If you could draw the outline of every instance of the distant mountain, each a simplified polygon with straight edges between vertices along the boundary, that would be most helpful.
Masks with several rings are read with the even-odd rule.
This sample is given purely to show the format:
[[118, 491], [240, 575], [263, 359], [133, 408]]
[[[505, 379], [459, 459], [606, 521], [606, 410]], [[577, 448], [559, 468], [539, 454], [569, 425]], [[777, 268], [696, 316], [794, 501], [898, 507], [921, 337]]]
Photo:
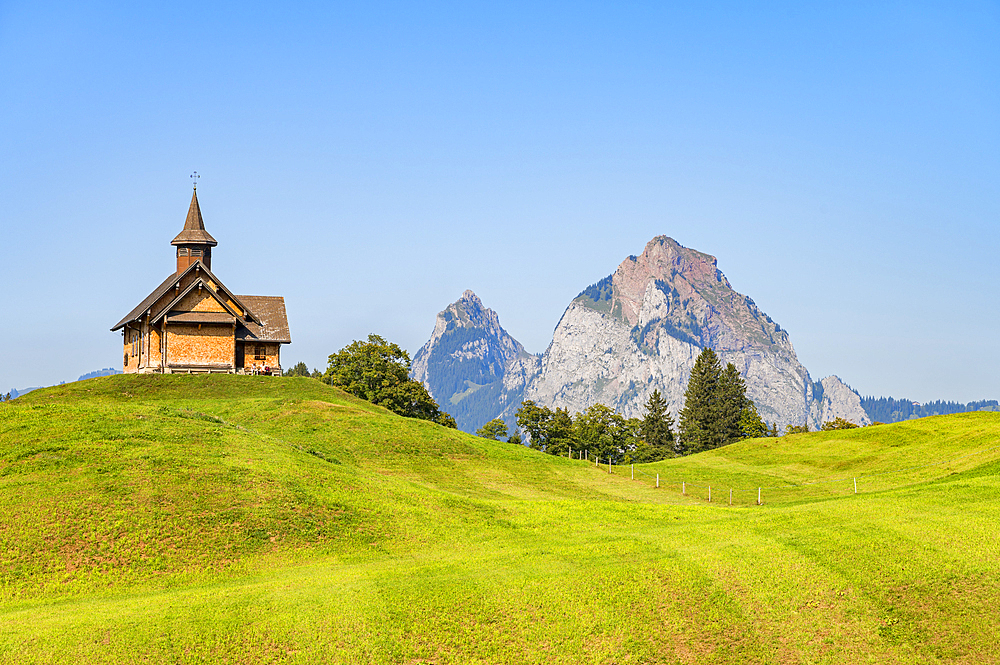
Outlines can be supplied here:
[[485, 309], [471, 291], [439, 315], [434, 334], [415, 359], [413, 376], [424, 383], [446, 410], [476, 395], [463, 414], [464, 429], [472, 430], [491, 418], [501, 415], [510, 423], [521, 398], [576, 412], [600, 402], [628, 416], [642, 416], [648, 395], [656, 388], [665, 396], [675, 415], [683, 405], [683, 395], [696, 357], [705, 346], [713, 347], [724, 363], [732, 362], [746, 381], [748, 395], [755, 403], [763, 419], [779, 426], [808, 424], [812, 430], [839, 416], [861, 425], [871, 422], [856, 392], [834, 375], [815, 382], [797, 359], [786, 331], [758, 308], [752, 299], [733, 290], [712, 256], [685, 247], [663, 235], [650, 241], [641, 255], [628, 257], [613, 274], [583, 290], [568, 306], [554, 332], [552, 342], [540, 359], [524, 352], [522, 347], [500, 328], [494, 312]]
[[527, 353], [521, 344], [503, 329], [495, 312], [487, 308], [472, 291], [466, 290], [462, 297], [437, 315], [434, 331], [426, 344], [415, 354], [411, 368], [411, 377], [423, 383], [442, 409], [454, 417], [460, 429], [470, 433], [511, 406], [520, 404], [526, 377], [537, 371], [538, 357]]
[[[121, 371], [113, 368], [106, 368], [94, 371], [80, 376], [78, 380], [83, 380], [103, 376], [113, 375], [122, 373]], [[45, 386], [35, 386], [33, 387], [18, 389], [11, 389], [9, 393], [12, 399], [38, 389]], [[64, 384], [66, 382], [61, 382], [60, 385]]]
[[970, 402], [966, 404], [947, 401], [937, 401], [921, 404], [907, 399], [864, 397], [861, 401], [862, 406], [873, 422], [892, 423], [915, 418], [978, 411], [1000, 411], [1000, 403], [996, 400], [983, 400]]
[[42, 386], [36, 386], [21, 389], [20, 390], [12, 388], [9, 392], [10, 398], [13, 399], [37, 389], [42, 388]]

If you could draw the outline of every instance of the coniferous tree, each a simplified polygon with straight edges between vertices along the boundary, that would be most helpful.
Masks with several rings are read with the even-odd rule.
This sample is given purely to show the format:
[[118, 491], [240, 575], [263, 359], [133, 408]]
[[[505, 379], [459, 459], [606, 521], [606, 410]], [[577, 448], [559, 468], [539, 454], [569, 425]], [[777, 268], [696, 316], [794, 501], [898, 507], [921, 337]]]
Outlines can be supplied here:
[[740, 420], [741, 438], [758, 438], [771, 436], [766, 423], [761, 419], [753, 402], [748, 399]]
[[722, 376], [722, 368], [717, 354], [707, 346], [699, 355], [692, 370], [685, 394], [685, 403], [680, 412], [680, 445], [684, 453], [695, 453], [714, 448], [720, 444], [718, 413], [718, 402], [720, 395], [720, 383]]
[[307, 377], [311, 376], [307, 366], [304, 362], [300, 362], [283, 373], [283, 376], [288, 377]]
[[723, 370], [719, 356], [710, 348], [706, 347], [696, 360], [685, 395], [685, 404], [680, 413], [679, 447], [683, 453], [694, 453], [719, 447], [750, 436], [762, 436], [766, 430], [751, 400], [746, 397], [745, 383], [733, 364], [729, 362]]
[[719, 384], [719, 397], [717, 404], [719, 445], [725, 445], [745, 437], [741, 423], [745, 412], [752, 403], [746, 396], [745, 383], [732, 363], [728, 363], [722, 372]]
[[658, 390], [654, 390], [648, 399], [645, 407], [647, 412], [641, 422], [640, 431], [643, 442], [650, 447], [648, 454], [651, 459], [645, 461], [654, 461], [665, 459], [675, 453], [674, 420], [668, 409], [667, 403]]

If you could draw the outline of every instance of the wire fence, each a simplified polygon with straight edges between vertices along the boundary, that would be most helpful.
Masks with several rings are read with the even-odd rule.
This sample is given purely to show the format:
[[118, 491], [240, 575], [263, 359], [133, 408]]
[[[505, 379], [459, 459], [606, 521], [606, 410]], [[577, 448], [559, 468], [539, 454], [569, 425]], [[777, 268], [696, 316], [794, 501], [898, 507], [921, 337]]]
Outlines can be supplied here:
[[[579, 454], [575, 459], [591, 462], [599, 469], [606, 470], [609, 475], [628, 475], [632, 479], [650, 483], [656, 488], [677, 488], [682, 494], [696, 497], [711, 502], [724, 502], [729, 505], [763, 505], [766, 497], [768, 502], [806, 498], [803, 491], [809, 491], [809, 498], [819, 498], [896, 489], [930, 480], [934, 477], [919, 477], [919, 472], [925, 469], [944, 466], [1000, 450], [1000, 445], [986, 448], [931, 462], [904, 467], [858, 474], [774, 484], [761, 483], [754, 487], [736, 487], [724, 481], [716, 483], [700, 479], [693, 482], [685, 479], [662, 478], [660, 473], [647, 470], [634, 464], [616, 465], [609, 459], [603, 462], [598, 458], [590, 459], [588, 451], [575, 451]], [[573, 459], [574, 452], [571, 448], [567, 456]]]

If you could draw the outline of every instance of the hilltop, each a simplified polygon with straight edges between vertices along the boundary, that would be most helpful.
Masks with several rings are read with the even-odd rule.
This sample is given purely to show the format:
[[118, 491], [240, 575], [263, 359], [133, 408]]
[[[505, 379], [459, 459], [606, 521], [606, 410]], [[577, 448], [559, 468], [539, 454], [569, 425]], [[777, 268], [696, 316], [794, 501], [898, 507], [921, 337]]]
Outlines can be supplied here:
[[[613, 470], [471, 436], [424, 421], [404, 419], [313, 380], [264, 377], [118, 375], [35, 391], [0, 408], [0, 662], [854, 662], [993, 662], [1000, 629], [992, 619], [1000, 594], [995, 526], [1000, 518], [1000, 413], [970, 413], [853, 430], [748, 441], [700, 455], [638, 467]], [[756, 506], [756, 487], [764, 487], [764, 505]]]

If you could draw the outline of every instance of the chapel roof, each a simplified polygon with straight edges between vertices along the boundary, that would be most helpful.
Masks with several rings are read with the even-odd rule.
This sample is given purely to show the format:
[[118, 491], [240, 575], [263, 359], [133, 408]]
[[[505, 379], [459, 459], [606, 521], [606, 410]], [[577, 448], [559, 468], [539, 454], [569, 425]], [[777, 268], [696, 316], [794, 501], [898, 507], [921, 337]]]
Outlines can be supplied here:
[[[255, 316], [252, 308], [239, 297], [232, 294], [211, 271], [200, 260], [193, 263], [180, 273], [175, 273], [166, 278], [156, 289], [110, 330], [116, 331], [128, 323], [142, 317], [145, 313], [150, 312], [154, 318], [158, 318], [163, 312], [165, 306], [169, 306], [174, 299], [172, 298], [155, 311], [151, 312], [152, 308], [173, 288], [180, 285], [184, 280], [186, 275], [193, 271], [203, 271], [210, 280], [219, 287], [212, 292], [220, 291], [230, 295], [238, 305], [246, 308], [250, 316]], [[197, 280], [191, 284], [197, 285]]]
[[196, 190], [194, 190], [189, 208], [183, 229], [171, 242], [172, 245], [195, 244], [206, 244], [211, 246], [215, 246], [219, 243], [206, 231], [197, 196]]
[[259, 323], [248, 319], [243, 322], [243, 326], [237, 330], [236, 338], [240, 340], [251, 341], [255, 340], [285, 343], [291, 343], [290, 333], [283, 296], [262, 296], [242, 295], [236, 297], [250, 309]]
[[[168, 323], [237, 323], [236, 340], [245, 341], [291, 343], [290, 333], [283, 297], [275, 296], [233, 295], [201, 261], [196, 261], [184, 271], [170, 276], [116, 325], [111, 330], [117, 330], [151, 312], [150, 320], [155, 321], [165, 316]], [[170, 309], [171, 305], [180, 300], [186, 293], [199, 285], [222, 302], [220, 291], [226, 294], [238, 305], [246, 310], [247, 316], [236, 316], [221, 312], [184, 312]], [[186, 274], [195, 270], [205, 271], [206, 277], [219, 286], [215, 290], [200, 278], [188, 284], [187, 288], [164, 301], [164, 297], [184, 280]]]

